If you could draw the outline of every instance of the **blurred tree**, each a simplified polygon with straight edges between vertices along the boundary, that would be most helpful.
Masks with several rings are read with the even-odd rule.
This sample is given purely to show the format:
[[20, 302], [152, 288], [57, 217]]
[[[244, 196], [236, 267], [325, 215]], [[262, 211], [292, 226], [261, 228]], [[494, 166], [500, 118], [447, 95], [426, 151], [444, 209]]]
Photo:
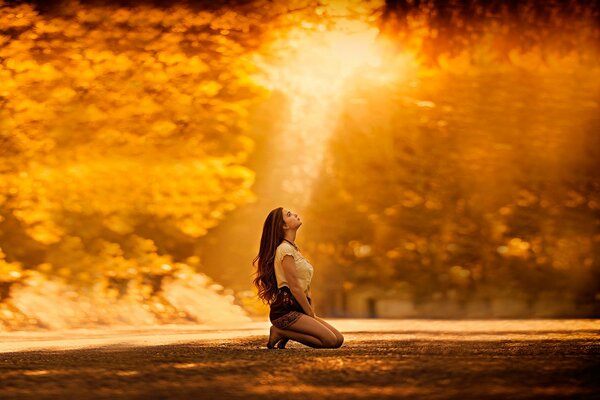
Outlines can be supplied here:
[[233, 209], [257, 200], [251, 189], [256, 174], [244, 164], [256, 145], [249, 134], [248, 109], [269, 94], [253, 79], [257, 70], [251, 59], [269, 29], [297, 22], [300, 17], [289, 10], [297, 4], [272, 4], [268, 1], [246, 2], [197, 2], [193, 4], [175, 3], [168, 7], [139, 3], [65, 1], [51, 4], [22, 2], [0, 4], [0, 244], [5, 244], [7, 259], [23, 261], [26, 269], [48, 260], [61, 275], [88, 285], [103, 274], [106, 242], [127, 248], [130, 237], [140, 236], [154, 240], [158, 251], [182, 259], [194, 254], [193, 242], [221, 222]]
[[[494, 301], [505, 299], [525, 304], [525, 311], [505, 311], [527, 315], [543, 312], [535, 308], [544, 298], [564, 299], [565, 306], [554, 315], [596, 315], [600, 293], [598, 289], [598, 184], [599, 156], [597, 148], [599, 70], [592, 65], [598, 54], [598, 27], [591, 21], [598, 8], [584, 2], [571, 2], [572, 10], [565, 11], [565, 5], [550, 3], [534, 7], [531, 1], [522, 4], [475, 2], [412, 2], [390, 1], [382, 23], [386, 38], [398, 42], [397, 54], [416, 54], [420, 66], [416, 73], [401, 63], [380, 68], [398, 68], [398, 78], [394, 85], [377, 86], [376, 80], [356, 79], [347, 87], [345, 107], [337, 129], [330, 142], [329, 159], [317, 185], [309, 218], [319, 222], [310, 230], [311, 256], [333, 277], [343, 272], [344, 278], [322, 284], [327, 293], [344, 292], [344, 283], [359, 294], [362, 286], [376, 284], [383, 299], [398, 283], [408, 283], [411, 297], [423, 315], [443, 315], [444, 311], [424, 307], [433, 304], [455, 303], [458, 315], [470, 315], [471, 304], [484, 304], [484, 315], [495, 315]], [[327, 243], [334, 248], [352, 248], [345, 258], [332, 257], [318, 243]], [[561, 27], [573, 19], [574, 24], [567, 33]]]

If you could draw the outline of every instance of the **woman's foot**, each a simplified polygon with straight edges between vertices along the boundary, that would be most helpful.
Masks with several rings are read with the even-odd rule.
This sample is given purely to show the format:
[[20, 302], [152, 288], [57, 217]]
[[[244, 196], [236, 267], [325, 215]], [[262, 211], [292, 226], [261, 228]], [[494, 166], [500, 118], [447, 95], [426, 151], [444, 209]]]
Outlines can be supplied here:
[[283, 338], [277, 331], [278, 330], [274, 327], [276, 326], [271, 326], [270, 329], [270, 334], [269, 339], [267, 343], [267, 348], [272, 349], [276, 346], [274, 345]]
[[289, 338], [282, 337], [276, 344], [276, 347], [279, 349], [285, 349], [285, 347], [287, 343], [289, 340]]

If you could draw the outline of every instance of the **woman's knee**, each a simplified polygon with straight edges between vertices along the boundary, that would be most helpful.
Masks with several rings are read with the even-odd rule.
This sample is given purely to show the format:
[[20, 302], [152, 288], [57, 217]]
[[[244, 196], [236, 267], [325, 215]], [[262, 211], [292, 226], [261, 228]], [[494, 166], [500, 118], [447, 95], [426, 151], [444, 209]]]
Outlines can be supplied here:
[[344, 337], [340, 332], [339, 337], [336, 336], [337, 341], [334, 347], [335, 348], [340, 348], [344, 341]]
[[326, 335], [325, 337], [321, 339], [324, 348], [335, 348], [339, 347], [338, 344], [338, 339], [335, 335], [329, 336], [331, 335]]
[[330, 339], [327, 344], [327, 347], [335, 348], [339, 348], [343, 344], [344, 340], [343, 334], [339, 333], [336, 334], [330, 331], [333, 335], [333, 339], [329, 338]]
[[323, 344], [324, 349], [325, 348], [334, 348], [339, 347], [338, 345], [339, 341], [338, 337], [330, 330], [326, 327], [325, 326], [320, 336], [320, 339]]
[[344, 340], [344, 338], [342, 334], [336, 329], [331, 325], [319, 317], [314, 318], [316, 319], [329, 329], [336, 337], [336, 343], [335, 347], [339, 347], [343, 344]]
[[335, 335], [334, 336], [335, 340], [328, 342], [326, 346], [324, 347], [333, 348], [337, 348], [341, 347], [344, 341], [344, 337], [343, 336], [339, 337]]

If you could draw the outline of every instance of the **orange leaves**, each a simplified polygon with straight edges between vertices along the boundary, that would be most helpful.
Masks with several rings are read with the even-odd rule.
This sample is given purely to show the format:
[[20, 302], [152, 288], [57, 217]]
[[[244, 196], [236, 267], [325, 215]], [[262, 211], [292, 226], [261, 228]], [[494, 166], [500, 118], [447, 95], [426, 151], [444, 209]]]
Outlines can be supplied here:
[[163, 106], [156, 101], [152, 96], [145, 95], [135, 104], [133, 108], [130, 112], [136, 115], [145, 115], [149, 116], [153, 115], [157, 113], [161, 110]]
[[27, 4], [23, 4], [11, 6], [7, 6], [1, 3], [0, 4], [0, 21], [4, 26], [18, 28], [26, 27], [38, 18], [38, 17], [33, 5]]
[[108, 118], [109, 114], [101, 109], [95, 104], [91, 104], [86, 107], [84, 111], [83, 118], [87, 121], [92, 123], [102, 121]]
[[[36, 78], [39, 80], [50, 81], [58, 79], [62, 76], [59, 70], [53, 65], [49, 63], [44, 63], [37, 69], [36, 74]], [[68, 90], [70, 88], [65, 88]]]
[[[157, 59], [161, 62], [167, 65], [179, 64], [182, 63], [187, 62], [187, 56], [182, 53], [169, 53], [162, 51], [164, 52], [158, 52], [157, 55]], [[178, 38], [177, 41], [178, 42], [182, 39]]]
[[165, 70], [170, 76], [190, 76], [191, 81], [197, 80], [199, 76], [202, 76], [210, 70], [209, 66], [201, 60], [197, 55], [189, 58], [186, 57], [178, 61], [174, 62], [174, 59], [185, 56], [179, 55], [163, 55], [163, 61], [166, 65]]
[[6, 61], [6, 67], [16, 73], [23, 73], [27, 71], [33, 71], [37, 70], [39, 66], [36, 62], [32, 60], [24, 59], [13, 58]]
[[[111, 232], [111, 240], [139, 235], [138, 227], [161, 220], [158, 230], [197, 238], [205, 235], [234, 209], [256, 199], [252, 189], [255, 173], [242, 165], [255, 147], [248, 135], [248, 106], [262, 92], [248, 75], [254, 71], [245, 54], [249, 52], [243, 37], [235, 39], [236, 22], [257, 26], [265, 21], [249, 19], [234, 12], [192, 12], [181, 5], [167, 11], [144, 6], [134, 9], [77, 5], [70, 8], [73, 18], [38, 13], [26, 7], [0, 7], [0, 116], [3, 173], [0, 177], [2, 214], [10, 215], [20, 223], [19, 233], [38, 245], [62, 244], [53, 250], [47, 273], [58, 273], [66, 279], [88, 284], [94, 280], [105, 261], [91, 250], [104, 233]], [[27, 242], [12, 244], [24, 254], [29, 253]], [[7, 36], [3, 29], [14, 29]]]
[[6, 261], [6, 255], [0, 247], [0, 282], [8, 282], [15, 281], [22, 277], [22, 265], [17, 262], [10, 262]]
[[203, 97], [213, 97], [222, 89], [222, 85], [215, 81], [209, 81], [201, 83], [196, 89], [195, 95]]
[[56, 20], [40, 20], [34, 24], [34, 30], [38, 35], [49, 34], [54, 34], [59, 33], [64, 30], [67, 25], [66, 21]]
[[161, 136], [168, 136], [172, 134], [176, 129], [177, 125], [170, 121], [164, 120], [160, 120], [153, 123], [150, 132], [153, 134]]
[[109, 61], [112, 62], [115, 56], [115, 54], [109, 50], [87, 49], [83, 51], [84, 57], [89, 60], [93, 63], [100, 63]]

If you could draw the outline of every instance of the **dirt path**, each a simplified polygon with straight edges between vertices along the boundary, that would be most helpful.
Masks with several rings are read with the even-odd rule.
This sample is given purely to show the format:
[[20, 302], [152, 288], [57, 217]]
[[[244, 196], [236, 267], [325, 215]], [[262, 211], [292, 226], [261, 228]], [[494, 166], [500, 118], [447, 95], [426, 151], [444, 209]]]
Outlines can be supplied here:
[[142, 398], [147, 399], [245, 399], [290, 398], [293, 393], [300, 398], [339, 399], [344, 398], [383, 399], [387, 398], [464, 399], [600, 398], [600, 341], [595, 322], [580, 329], [567, 328], [560, 330], [537, 329], [513, 331], [459, 329], [460, 323], [448, 324], [446, 329], [412, 329], [402, 320], [402, 329], [367, 332], [345, 332], [345, 342], [340, 349], [313, 349], [292, 341], [285, 350], [266, 350], [266, 335], [256, 335], [254, 331], [217, 339], [186, 340], [182, 343], [144, 344], [118, 343], [67, 350], [58, 348], [0, 353], [0, 399], [55, 399], [59, 398], [86, 399]]

